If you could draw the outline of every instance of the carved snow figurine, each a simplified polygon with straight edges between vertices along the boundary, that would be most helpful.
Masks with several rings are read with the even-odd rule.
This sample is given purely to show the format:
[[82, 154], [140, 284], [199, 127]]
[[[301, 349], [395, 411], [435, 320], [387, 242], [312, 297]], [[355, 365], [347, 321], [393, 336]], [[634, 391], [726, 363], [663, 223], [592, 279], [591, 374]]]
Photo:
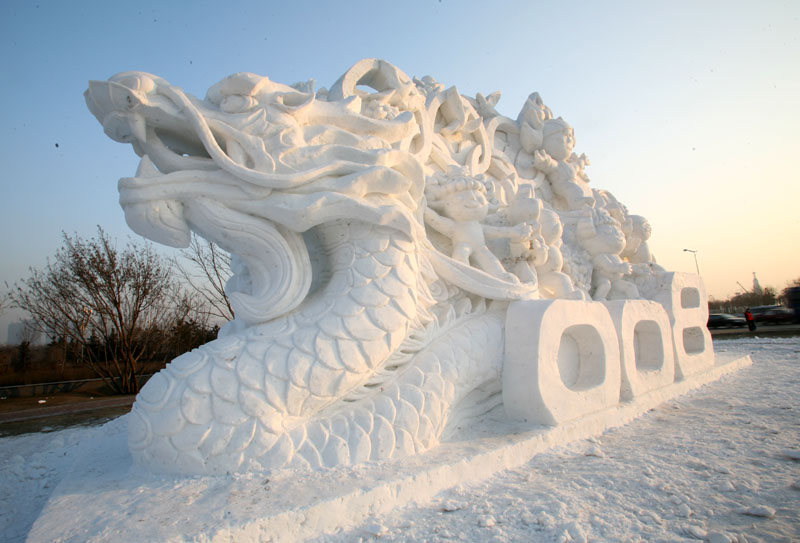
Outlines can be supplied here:
[[611, 192], [601, 189], [594, 189], [593, 193], [595, 197], [595, 206], [604, 210], [614, 219], [618, 222], [626, 236], [631, 231], [632, 225], [629, 213], [626, 207], [621, 203], [617, 199]]
[[603, 210], [596, 210], [592, 218], [585, 218], [577, 223], [576, 234], [581, 245], [590, 253], [594, 267], [592, 274], [592, 299], [596, 301], [603, 301], [608, 299], [610, 294], [612, 299], [638, 298], [639, 294], [636, 285], [623, 279], [625, 275], [631, 274], [632, 270], [631, 264], [623, 261], [619, 256], [625, 245], [625, 237], [616, 220]]
[[[610, 212], [625, 220], [626, 209], [609, 194], [598, 192], [596, 201], [583, 172], [587, 159], [575, 156], [572, 129], [532, 93], [516, 121], [497, 112], [499, 92], [468, 98], [428, 77], [413, 79], [388, 62], [369, 58], [356, 63], [329, 88], [315, 92], [311, 81], [287, 85], [250, 73], [237, 73], [212, 86], [202, 101], [151, 73], [127, 72], [90, 84], [84, 98], [110, 138], [130, 144], [142, 160], [135, 175], [119, 180], [120, 202], [130, 228], [147, 238], [174, 247], [187, 246], [193, 231], [231, 252], [234, 275], [225, 287], [237, 318], [223, 327], [219, 338], [173, 360], [141, 389], [129, 418], [129, 446], [135, 463], [156, 470], [201, 474], [344, 466], [420, 453], [455, 435], [469, 419], [486, 415], [505, 401], [507, 317], [515, 306], [532, 315], [565, 310], [563, 302], [539, 299], [564, 298], [599, 317], [605, 306], [581, 301], [594, 276], [594, 298], [638, 298], [636, 287], [622, 278], [632, 267], [619, 256], [650, 266], [648, 298], [673, 300], [674, 281], [657, 270], [645, 242], [647, 228], [629, 232], [629, 248]], [[536, 360], [526, 360], [518, 375], [533, 376]], [[524, 321], [514, 328], [527, 338], [535, 323]], [[560, 341], [556, 336], [544, 342], [557, 349]], [[531, 397], [525, 381], [521, 395]]]
[[651, 227], [646, 218], [638, 215], [629, 215], [630, 225], [626, 232], [626, 244], [620, 256], [635, 266], [633, 271], [640, 270], [639, 273], [646, 273], [653, 270], [658, 271], [665, 271], [665, 269], [656, 263], [655, 259], [652, 255], [647, 242], [651, 235], [652, 231]]
[[[519, 175], [527, 179], [531, 179], [536, 186], [543, 190], [542, 184], [545, 180], [544, 172], [537, 170], [535, 156], [542, 148], [544, 139], [543, 128], [544, 122], [553, 118], [552, 112], [543, 102], [538, 93], [532, 93], [525, 102], [517, 118], [518, 130], [518, 142], [512, 137], [512, 148], [508, 149], [514, 158], [514, 165]], [[551, 198], [551, 190], [545, 190], [546, 195]]]
[[[482, 223], [488, 215], [489, 209], [485, 185], [478, 179], [467, 177], [457, 169], [445, 175], [434, 176], [427, 186], [428, 207], [425, 211], [425, 222], [450, 240], [452, 247], [451, 258], [466, 265], [472, 265], [501, 280], [512, 282], [520, 282], [517, 277], [505, 269], [497, 256], [492, 253], [486, 245], [486, 238], [507, 238], [519, 243], [529, 240], [533, 232], [532, 227], [523, 222], [513, 227], [494, 226]], [[442, 214], [437, 213], [436, 209], [440, 210]]]
[[631, 263], [632, 269], [631, 275], [627, 278], [636, 285], [640, 295], [649, 299], [654, 297], [658, 288], [661, 274], [667, 270], [655, 262], [647, 242], [651, 234], [651, 227], [646, 218], [636, 215], [629, 215], [624, 228], [626, 239], [626, 245], [620, 256], [627, 261]]
[[493, 225], [501, 225], [508, 226], [526, 224], [532, 228], [532, 234], [524, 239], [510, 238], [506, 250], [507, 256], [502, 259], [505, 267], [511, 270], [522, 282], [539, 285], [534, 263], [546, 259], [547, 248], [544, 240], [539, 232], [540, 228], [539, 220], [542, 209], [542, 201], [534, 196], [534, 187], [529, 184], [518, 185], [515, 192], [510, 183], [505, 192], [512, 192], [513, 196], [507, 206], [501, 207], [499, 211], [490, 217]]
[[534, 167], [545, 173], [555, 195], [561, 198], [567, 210], [575, 210], [594, 204], [594, 197], [584, 172], [584, 167], [590, 163], [584, 154], [579, 157], [572, 152], [575, 144], [574, 133], [572, 127], [560, 118], [545, 120], [542, 127], [543, 139], [543, 150], [536, 151], [534, 155]]
[[539, 216], [540, 232], [545, 244], [545, 251], [543, 255], [534, 258], [534, 263], [539, 282], [540, 294], [545, 298], [562, 298], [582, 300], [587, 299], [587, 294], [575, 287], [571, 278], [562, 271], [563, 265], [563, 256], [561, 252], [563, 226], [558, 214], [552, 210], [544, 209]]
[[534, 154], [536, 150], [541, 149], [544, 141], [544, 135], [543, 130], [544, 122], [553, 119], [552, 111], [546, 106], [538, 93], [531, 93], [523, 106], [517, 119], [520, 126], [520, 142], [523, 149], [530, 154]]

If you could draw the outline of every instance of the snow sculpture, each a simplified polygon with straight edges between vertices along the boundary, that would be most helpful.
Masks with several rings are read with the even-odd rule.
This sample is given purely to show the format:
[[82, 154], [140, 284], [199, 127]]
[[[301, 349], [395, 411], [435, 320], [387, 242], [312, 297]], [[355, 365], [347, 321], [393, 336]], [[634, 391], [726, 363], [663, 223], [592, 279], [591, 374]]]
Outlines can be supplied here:
[[711, 335], [706, 325], [709, 313], [705, 288], [699, 276], [687, 274], [665, 273], [660, 274], [662, 283], [655, 300], [664, 306], [670, 318], [670, 323], [672, 327], [677, 379], [684, 379], [688, 376], [707, 370], [714, 365], [714, 355], [711, 346]]
[[[512, 239], [518, 244], [531, 238], [532, 228], [520, 220], [516, 227], [492, 226], [480, 223], [488, 216], [489, 205], [486, 195], [486, 190], [480, 179], [468, 178], [462, 174], [456, 177], [442, 180], [435, 176], [430, 179], [425, 191], [428, 198], [425, 214], [425, 222], [437, 231], [449, 238], [452, 248], [452, 258], [469, 267], [472, 258], [476, 267], [499, 279], [517, 283], [516, 277], [505, 269], [499, 259], [486, 246], [486, 237]], [[440, 216], [434, 209], [441, 208], [445, 216]]]
[[[121, 73], [104, 82], [92, 81], [84, 97], [110, 138], [130, 145], [142, 159], [136, 175], [119, 181], [120, 201], [131, 229], [148, 238], [175, 247], [186, 246], [192, 230], [232, 252], [235, 274], [226, 287], [237, 316], [215, 340], [174, 360], [143, 387], [132, 410], [128, 440], [136, 463], [155, 469], [192, 473], [213, 473], [305, 467], [320, 468], [403, 456], [429, 450], [470, 418], [504, 406], [509, 416], [553, 425], [625, 401], [713, 363], [713, 351], [703, 323], [704, 292], [699, 278], [663, 273], [645, 245], [649, 230], [608, 192], [589, 188], [585, 155], [575, 156], [573, 129], [532, 93], [515, 121], [497, 112], [499, 93], [469, 98], [429, 77], [414, 80], [386, 61], [366, 59], [353, 66], [329, 89], [315, 90], [313, 81], [287, 86], [250, 73], [235, 73], [211, 87], [203, 101], [156, 76], [140, 72]], [[642, 362], [642, 349], [662, 350]]]
[[508, 310], [506, 347], [502, 384], [506, 412], [512, 417], [553, 425], [617, 405], [620, 399], [620, 354], [614, 324], [603, 304], [566, 300], [551, 300], [533, 304], [513, 304]]
[[545, 298], [555, 298], [584, 299], [584, 293], [580, 290], [575, 289], [571, 278], [567, 274], [562, 272], [564, 260], [561, 251], [563, 226], [557, 213], [551, 210], [542, 210], [541, 215], [541, 232], [546, 249], [540, 258], [535, 259], [534, 263], [540, 284], [540, 295]]
[[607, 299], [613, 288], [617, 290], [618, 296], [625, 298], [638, 298], [638, 290], [635, 285], [622, 278], [632, 273], [633, 269], [631, 264], [622, 260], [619, 255], [625, 246], [625, 238], [618, 222], [609, 214], [600, 212], [596, 215], [599, 224], [595, 224], [591, 219], [582, 219], [577, 226], [577, 234], [579, 242], [592, 256], [593, 269], [592, 280], [593, 289], [592, 294], [592, 299], [603, 301]]
[[671, 330], [668, 316], [662, 305], [648, 300], [618, 300], [605, 303], [618, 332], [621, 374], [620, 400], [631, 400], [636, 397], [671, 384], [675, 377], [675, 361]]
[[575, 143], [573, 129], [562, 118], [545, 120], [542, 128], [543, 142], [543, 149], [535, 151], [534, 160], [534, 167], [545, 172], [555, 194], [564, 201], [569, 209], [578, 209], [584, 206], [590, 206], [595, 201], [583, 171], [589, 163], [584, 154], [578, 157], [572, 152]]

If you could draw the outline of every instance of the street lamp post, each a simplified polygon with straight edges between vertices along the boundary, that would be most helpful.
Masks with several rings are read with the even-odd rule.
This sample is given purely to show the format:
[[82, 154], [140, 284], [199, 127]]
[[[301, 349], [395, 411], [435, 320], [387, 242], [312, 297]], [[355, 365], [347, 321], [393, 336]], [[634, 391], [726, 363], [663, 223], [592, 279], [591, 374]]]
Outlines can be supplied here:
[[696, 267], [697, 274], [698, 276], [700, 275], [699, 268], [697, 260], [697, 255], [696, 257], [697, 251], [695, 250], [687, 249], [683, 249], [684, 252], [689, 252], [693, 254]]

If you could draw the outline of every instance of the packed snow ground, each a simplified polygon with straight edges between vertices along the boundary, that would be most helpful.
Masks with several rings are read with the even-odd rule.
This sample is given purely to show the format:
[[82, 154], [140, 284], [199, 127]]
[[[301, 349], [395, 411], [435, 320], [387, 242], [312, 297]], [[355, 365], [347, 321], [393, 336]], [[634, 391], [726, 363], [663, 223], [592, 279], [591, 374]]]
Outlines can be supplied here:
[[[594, 541], [662, 541], [763, 542], [800, 540], [800, 338], [751, 338], [715, 342], [716, 353], [751, 354], [754, 365], [652, 410], [627, 426], [607, 431], [600, 437], [573, 443], [538, 455], [521, 468], [506, 471], [482, 483], [464, 485], [439, 494], [431, 503], [401, 508], [347, 532], [318, 537], [318, 543], [362, 541], [516, 541], [547, 542]], [[99, 427], [0, 438], [0, 533], [3, 541], [22, 542], [56, 485], [68, 474], [81, 445], [99, 437], [104, 431]], [[119, 540], [136, 540], [136, 534], [129, 533]]]

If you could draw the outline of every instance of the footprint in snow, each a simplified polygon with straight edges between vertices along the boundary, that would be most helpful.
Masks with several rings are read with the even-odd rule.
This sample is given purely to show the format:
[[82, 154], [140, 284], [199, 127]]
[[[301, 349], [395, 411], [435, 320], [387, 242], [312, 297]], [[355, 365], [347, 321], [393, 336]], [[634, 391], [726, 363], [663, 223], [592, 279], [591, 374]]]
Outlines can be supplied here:
[[706, 539], [707, 539], [708, 543], [733, 543], [739, 540], [734, 538], [730, 535], [724, 532], [709, 532]]
[[697, 539], [702, 540], [706, 540], [708, 534], [706, 530], [700, 526], [692, 525], [684, 527], [683, 531], [687, 534]]
[[725, 480], [717, 486], [717, 490], [720, 492], [735, 492], [736, 488], [730, 480]]
[[787, 450], [782, 451], [783, 456], [792, 460], [799, 461], [800, 461], [800, 450], [791, 449], [787, 449]]
[[688, 461], [685, 465], [689, 468], [698, 471], [710, 470], [711, 469], [709, 465], [705, 463], [698, 461]]

